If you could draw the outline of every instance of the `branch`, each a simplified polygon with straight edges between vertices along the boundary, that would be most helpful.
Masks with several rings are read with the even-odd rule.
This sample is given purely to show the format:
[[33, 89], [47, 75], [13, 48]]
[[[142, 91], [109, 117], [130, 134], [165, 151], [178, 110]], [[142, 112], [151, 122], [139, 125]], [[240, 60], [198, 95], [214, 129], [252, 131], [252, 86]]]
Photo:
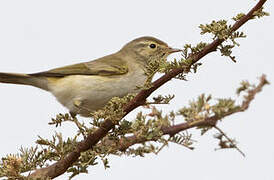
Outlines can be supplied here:
[[[80, 153], [88, 150], [98, 143], [101, 139], [107, 135], [108, 131], [109, 131], [116, 125], [110, 120], [105, 120], [97, 130], [87, 135], [87, 137], [76, 145], [75, 150], [67, 155], [66, 157], [47, 167], [35, 170], [29, 177], [34, 178], [45, 177], [54, 178], [66, 172], [67, 169], [80, 157]], [[148, 89], [142, 91], [131, 101], [124, 107], [124, 116], [136, 108], [145, 103], [147, 97], [157, 89], [170, 80], [178, 75], [178, 74], [183, 73], [186, 68], [182, 67], [183, 68], [176, 68], [167, 73], [152, 83], [152, 87]], [[190, 66], [197, 62], [206, 55], [216, 50], [221, 43], [225, 41], [225, 39], [216, 39], [211, 43], [206, 46], [203, 50], [197, 53], [190, 56], [190, 59], [192, 59]], [[231, 33], [235, 32], [238, 29], [249, 20], [253, 18], [256, 11], [260, 9], [267, 0], [260, 0], [250, 11], [232, 26]], [[169, 127], [163, 128], [163, 132], [170, 135], [175, 134], [180, 131], [193, 127], [206, 124], [204, 120], [203, 122], [199, 122], [184, 124], [179, 124], [173, 127], [174, 128]], [[207, 120], [206, 123], [207, 124], [214, 123], [216, 122], [216, 118], [212, 117]]]
[[[230, 111], [226, 113], [220, 117], [219, 115], [214, 115], [201, 120], [195, 120], [188, 122], [181, 123], [176, 125], [168, 126], [163, 126], [161, 129], [163, 135], [168, 135], [173, 136], [178, 133], [195, 127], [204, 126], [215, 127], [218, 121], [226, 117], [239, 112], [243, 112], [247, 110], [250, 104], [254, 99], [256, 94], [260, 92], [265, 85], [269, 83], [268, 82], [265, 75], [260, 76], [260, 82], [256, 87], [251, 90], [248, 91], [248, 95], [244, 97], [246, 98], [245, 99], [242, 103], [237, 109]], [[131, 146], [136, 144], [143, 143], [148, 141], [150, 141], [143, 137], [141, 137], [141, 138], [134, 135], [132, 136], [121, 139], [117, 147], [120, 151], [124, 151]]]

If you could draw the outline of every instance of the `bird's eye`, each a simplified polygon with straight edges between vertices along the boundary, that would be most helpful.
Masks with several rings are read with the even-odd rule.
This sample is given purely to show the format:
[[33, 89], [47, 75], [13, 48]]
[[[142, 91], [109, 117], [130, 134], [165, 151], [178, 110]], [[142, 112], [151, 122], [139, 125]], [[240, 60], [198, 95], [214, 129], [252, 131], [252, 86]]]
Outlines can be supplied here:
[[154, 49], [155, 47], [156, 49], [156, 45], [154, 44], [150, 44], [150, 46], [149, 44], [150, 48]]

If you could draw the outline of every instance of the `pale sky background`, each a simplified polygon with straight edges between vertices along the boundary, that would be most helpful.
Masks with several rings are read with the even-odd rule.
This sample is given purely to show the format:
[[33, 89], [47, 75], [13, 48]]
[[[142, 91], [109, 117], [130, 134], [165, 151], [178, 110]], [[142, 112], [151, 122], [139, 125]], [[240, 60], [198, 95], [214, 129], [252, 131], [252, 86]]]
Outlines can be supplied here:
[[[164, 1], [148, 0], [128, 1], [122, 0], [108, 1], [104, 0], [96, 1], [80, 0], [76, 1], [68, 0], [0, 0], [0, 72], [6, 72], [31, 73], [80, 62], [88, 61], [117, 51], [126, 43], [135, 38], [146, 35], [154, 36], [165, 41], [171, 46], [180, 48], [186, 43], [194, 44], [205, 38], [200, 36], [198, 26], [202, 23], [208, 23], [212, 20], [228, 19], [240, 12], [247, 12], [258, 1], [248, 0], [232, 0], [228, 1], [212, 0], [205, 1], [201, 0], [190, 1], [174, 0]], [[200, 180], [259, 179], [269, 180], [274, 178], [273, 172], [274, 158], [273, 132], [274, 122], [273, 113], [274, 89], [273, 34], [274, 26], [273, 15], [259, 20], [253, 20], [247, 23], [241, 30], [247, 34], [248, 38], [240, 41], [241, 46], [235, 49], [234, 53], [239, 61], [235, 64], [227, 58], [222, 57], [217, 53], [213, 53], [202, 60], [204, 64], [197, 73], [189, 76], [189, 82], [174, 80], [167, 84], [154, 94], [177, 94], [170, 106], [161, 106], [162, 109], [172, 109], [177, 110], [202, 93], [210, 93], [217, 97], [235, 97], [235, 91], [241, 80], [249, 80], [257, 83], [257, 77], [265, 73], [272, 84], [268, 86], [259, 94], [246, 112], [231, 116], [219, 124], [230, 137], [238, 139], [239, 147], [247, 154], [245, 159], [235, 150], [226, 150], [214, 151], [217, 146], [217, 140], [212, 138], [213, 132], [201, 137], [196, 134], [194, 139], [198, 141], [195, 145], [196, 149], [192, 151], [176, 145], [171, 145], [158, 155], [147, 155], [143, 158], [121, 157], [113, 157], [109, 158], [111, 168], [105, 171], [102, 164], [89, 168], [89, 174], [80, 175], [74, 179], [118, 179], [122, 180], [131, 179], [177, 179]], [[38, 135], [49, 138], [56, 131], [61, 131], [66, 136], [73, 134], [75, 130], [74, 126], [65, 123], [62, 128], [56, 129], [48, 125], [49, 120], [60, 112], [67, 112], [50, 93], [32, 87], [13, 85], [0, 84], [1, 129], [0, 134], [1, 148], [0, 153], [1, 157], [9, 153], [16, 153], [21, 146], [28, 147], [33, 145]], [[273, 12], [273, 4], [270, 0], [266, 5], [266, 11]], [[56, 179], [68, 179], [65, 174]], [[133, 115], [127, 118], [132, 119]]]

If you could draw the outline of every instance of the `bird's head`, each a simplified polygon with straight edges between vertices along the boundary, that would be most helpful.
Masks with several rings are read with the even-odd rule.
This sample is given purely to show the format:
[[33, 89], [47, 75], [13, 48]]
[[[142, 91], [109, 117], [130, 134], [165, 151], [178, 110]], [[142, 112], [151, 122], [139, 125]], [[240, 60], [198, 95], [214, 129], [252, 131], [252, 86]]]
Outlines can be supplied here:
[[156, 38], [146, 36], [148, 37], [141, 37], [133, 40], [126, 44], [121, 50], [121, 52], [125, 52], [125, 53], [138, 59], [138, 60], [147, 61], [152, 58], [165, 58], [169, 55], [173, 53], [181, 51], [180, 49], [177, 49], [169, 47], [166, 43]]

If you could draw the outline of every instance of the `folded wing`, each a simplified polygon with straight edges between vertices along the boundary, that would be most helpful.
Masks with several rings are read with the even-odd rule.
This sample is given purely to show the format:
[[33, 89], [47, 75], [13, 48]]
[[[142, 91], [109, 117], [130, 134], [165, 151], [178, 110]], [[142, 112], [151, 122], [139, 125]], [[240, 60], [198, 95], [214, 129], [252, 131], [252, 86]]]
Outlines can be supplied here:
[[104, 76], [117, 75], [126, 74], [128, 71], [127, 65], [125, 61], [112, 55], [108, 56], [106, 56], [102, 58], [92, 61], [84, 63], [75, 64], [58, 68], [57, 68], [47, 71], [36, 73], [30, 74], [28, 75], [39, 77], [39, 76], [48, 77], [62, 77], [70, 75], [97, 75]]

